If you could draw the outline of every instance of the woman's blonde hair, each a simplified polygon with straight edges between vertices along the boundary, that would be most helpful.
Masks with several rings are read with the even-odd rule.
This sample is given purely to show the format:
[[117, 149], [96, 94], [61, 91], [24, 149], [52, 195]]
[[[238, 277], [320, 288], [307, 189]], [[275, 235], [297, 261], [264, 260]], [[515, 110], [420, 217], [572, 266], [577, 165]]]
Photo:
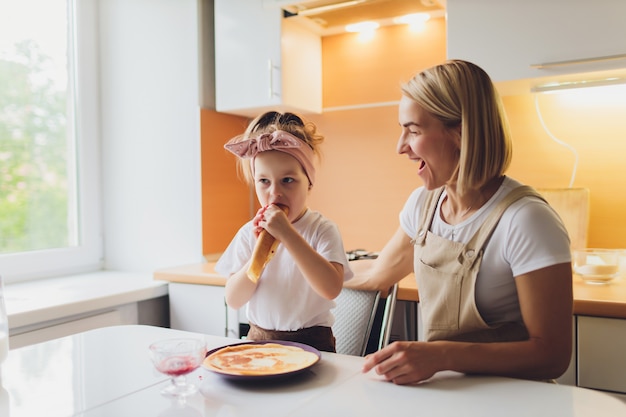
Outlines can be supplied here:
[[456, 173], [451, 180], [452, 184], [456, 183], [456, 192], [463, 193], [469, 189], [479, 188], [495, 177], [503, 175], [510, 164], [512, 156], [512, 145], [508, 121], [500, 97], [487, 73], [475, 64], [460, 60], [449, 60], [443, 64], [432, 67], [419, 73], [401, 87], [403, 95], [414, 100], [422, 107], [449, 128], [461, 127], [460, 154]]
[[[318, 145], [323, 142], [324, 136], [318, 133], [316, 125], [311, 122], [306, 122], [299, 116], [293, 113], [288, 112], [282, 113], [274, 111], [269, 111], [258, 116], [250, 122], [244, 133], [230, 140], [228, 143], [234, 143], [252, 138], [255, 138], [263, 134], [270, 133], [279, 130], [287, 132], [298, 138], [308, 145], [314, 152], [318, 159], [321, 158], [321, 152]], [[248, 183], [253, 184], [254, 180], [250, 165], [251, 161], [246, 159], [237, 158], [237, 168], [239, 172]]]

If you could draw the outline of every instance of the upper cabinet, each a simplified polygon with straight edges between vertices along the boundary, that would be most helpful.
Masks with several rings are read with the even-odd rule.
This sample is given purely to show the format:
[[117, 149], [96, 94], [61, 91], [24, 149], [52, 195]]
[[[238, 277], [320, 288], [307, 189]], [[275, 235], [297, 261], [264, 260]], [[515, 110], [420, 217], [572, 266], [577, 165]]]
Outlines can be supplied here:
[[585, 0], [527, 0], [514, 2], [497, 0], [447, 0], [447, 56], [451, 59], [466, 59], [484, 68], [496, 82], [527, 79], [549, 79], [573, 74], [620, 71], [626, 69], [626, 1], [616, 0], [596, 0], [592, 2]]
[[276, 6], [269, 6], [261, 0], [215, 0], [215, 45], [216, 111], [252, 117], [270, 109], [303, 113], [321, 113], [322, 100], [321, 37], [301, 23], [297, 18], [284, 18], [282, 10]]

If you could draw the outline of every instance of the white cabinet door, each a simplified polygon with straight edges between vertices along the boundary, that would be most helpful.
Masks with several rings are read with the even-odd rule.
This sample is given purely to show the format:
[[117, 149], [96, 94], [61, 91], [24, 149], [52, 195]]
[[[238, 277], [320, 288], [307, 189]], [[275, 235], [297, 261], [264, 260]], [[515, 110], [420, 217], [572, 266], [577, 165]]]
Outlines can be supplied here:
[[[504, 1], [500, 0], [447, 0], [447, 57], [451, 59], [462, 59], [471, 61], [485, 69], [495, 81], [503, 81], [626, 68], [626, 1], [618, 0], [549, 0]], [[554, 66], [540, 69], [532, 68], [533, 64], [590, 59], [624, 54], [624, 59], [602, 60], [596, 62]]]
[[572, 323], [572, 353], [570, 361], [568, 368], [557, 380], [558, 384], [577, 386], [576, 375], [576, 365], [577, 361], [576, 348], [576, 318], [577, 317], [573, 316]]
[[224, 287], [217, 286], [175, 283], [169, 283], [170, 323], [171, 328], [175, 329], [201, 333], [219, 336], [225, 336], [227, 332], [227, 310], [224, 297]]
[[137, 303], [132, 303], [120, 306], [110, 311], [104, 311], [96, 313], [88, 313], [72, 320], [64, 319], [50, 323], [42, 323], [41, 326], [35, 325], [35, 329], [24, 331], [18, 328], [13, 331], [9, 341], [10, 348], [14, 349], [29, 345], [67, 336], [86, 331], [98, 328], [119, 325], [125, 325], [138, 324], [138, 307]]
[[626, 361], [624, 360], [626, 352], [626, 320], [609, 318], [578, 316], [577, 320], [578, 326], [578, 385], [584, 387], [626, 393]]
[[215, 67], [216, 89], [216, 111], [253, 117], [269, 109], [307, 113], [321, 113], [321, 37], [296, 22], [295, 18], [283, 19], [282, 10], [278, 7], [267, 7], [262, 0], [215, 0]]

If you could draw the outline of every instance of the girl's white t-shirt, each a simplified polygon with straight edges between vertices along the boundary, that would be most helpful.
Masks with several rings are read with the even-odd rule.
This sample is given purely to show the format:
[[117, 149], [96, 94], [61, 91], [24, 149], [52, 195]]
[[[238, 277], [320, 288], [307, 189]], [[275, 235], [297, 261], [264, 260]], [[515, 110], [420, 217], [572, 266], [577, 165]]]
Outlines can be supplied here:
[[[273, 258], [267, 265], [260, 278], [255, 293], [247, 304], [247, 316], [249, 321], [265, 329], [272, 330], [291, 331], [313, 326], [333, 326], [334, 318], [330, 310], [335, 306], [335, 302], [324, 298], [316, 293], [302, 274], [290, 255], [283, 245], [279, 245]], [[353, 273], [349, 265], [339, 230], [335, 223], [327, 219], [318, 212], [309, 209], [301, 218], [292, 225], [313, 248], [328, 261], [342, 264], [344, 269], [344, 281], [352, 278]], [[227, 277], [241, 269], [250, 258], [256, 241], [253, 232], [252, 220], [241, 227], [225, 251], [216, 264], [215, 269], [218, 273]]]
[[[503, 214], [491, 237], [485, 246], [482, 262], [478, 275], [475, 290], [477, 307], [483, 319], [490, 325], [505, 322], [521, 322], [522, 320], [514, 277], [539, 269], [561, 263], [571, 262], [570, 239], [563, 223], [557, 213], [545, 202], [534, 197], [524, 197], [511, 205]], [[433, 222], [431, 232], [446, 239], [464, 243], [468, 242], [497, 204], [513, 189], [522, 184], [506, 176], [502, 185], [490, 200], [468, 219], [456, 225], [449, 225], [441, 219], [441, 205], [446, 193], [441, 196]], [[400, 214], [400, 224], [404, 231], [412, 238], [416, 237], [421, 210], [427, 193], [423, 186], [412, 192]]]

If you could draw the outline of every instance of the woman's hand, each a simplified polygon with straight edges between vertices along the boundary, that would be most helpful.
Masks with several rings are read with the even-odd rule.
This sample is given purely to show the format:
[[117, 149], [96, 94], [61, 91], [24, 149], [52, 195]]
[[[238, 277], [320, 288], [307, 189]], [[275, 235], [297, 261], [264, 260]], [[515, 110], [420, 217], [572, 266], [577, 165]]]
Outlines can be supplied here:
[[411, 384], [415, 384], [428, 379], [443, 368], [440, 364], [443, 358], [440, 350], [435, 342], [417, 342], [397, 341], [376, 352], [366, 356], [363, 372], [368, 372], [373, 369], [378, 374], [383, 376], [387, 380], [399, 385]]

